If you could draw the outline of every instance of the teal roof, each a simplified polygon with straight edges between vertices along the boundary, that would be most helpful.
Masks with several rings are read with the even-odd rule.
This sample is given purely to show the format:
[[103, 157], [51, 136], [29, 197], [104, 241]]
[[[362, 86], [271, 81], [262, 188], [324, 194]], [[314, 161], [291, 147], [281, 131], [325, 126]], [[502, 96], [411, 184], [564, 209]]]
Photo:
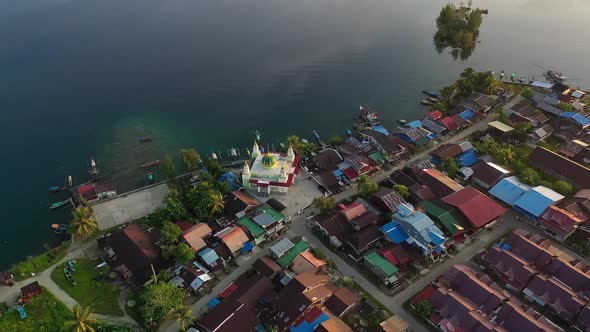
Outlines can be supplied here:
[[376, 252], [369, 252], [365, 257], [365, 259], [375, 266], [380, 270], [388, 277], [392, 276], [398, 272], [398, 269], [393, 265], [389, 262], [382, 256]]
[[260, 205], [255, 209], [260, 213], [267, 213], [275, 222], [279, 222], [283, 220], [285, 218], [283, 214], [275, 210], [267, 204], [265, 203]]
[[237, 223], [242, 226], [246, 227], [246, 228], [251, 235], [256, 238], [264, 234], [265, 230], [250, 218], [248, 217], [243, 217], [239, 219]]
[[305, 241], [301, 241], [298, 243], [284, 255], [284, 256], [277, 260], [277, 263], [284, 268], [287, 268], [299, 254], [311, 248], [309, 244]]
[[464, 230], [464, 228], [458, 220], [453, 214], [453, 208], [446, 209], [441, 206], [440, 205], [430, 201], [424, 201], [419, 204], [425, 209], [428, 214], [441, 223], [448, 232], [452, 235], [454, 235]]

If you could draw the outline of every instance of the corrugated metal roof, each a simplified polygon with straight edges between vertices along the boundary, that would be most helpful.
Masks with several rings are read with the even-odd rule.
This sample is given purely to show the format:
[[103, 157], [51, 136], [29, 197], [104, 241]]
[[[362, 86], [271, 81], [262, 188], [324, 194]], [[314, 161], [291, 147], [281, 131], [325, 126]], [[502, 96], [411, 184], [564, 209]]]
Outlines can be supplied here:
[[491, 194], [495, 197], [499, 199], [512, 206], [513, 206], [518, 199], [527, 191], [532, 187], [523, 183], [515, 176], [511, 176], [503, 179], [498, 182], [489, 192]]
[[512, 127], [505, 124], [499, 121], [493, 121], [487, 124], [490, 126], [505, 133], [515, 130]]
[[582, 126], [585, 127], [589, 125], [590, 125], [590, 119], [586, 118], [586, 117], [579, 113], [569, 112], [564, 112], [560, 114], [560, 117], [569, 118], [571, 118], [577, 122]]
[[240, 225], [244, 226], [253, 237], [256, 238], [264, 234], [264, 229], [251, 219], [248, 217], [242, 217], [236, 222]]
[[204, 248], [206, 249], [201, 250], [198, 254], [208, 266], [219, 259], [219, 257], [215, 251], [213, 249], [209, 248]]
[[375, 266], [380, 270], [388, 277], [392, 276], [393, 275], [398, 272], [398, 269], [384, 258], [384, 257], [380, 255], [376, 252], [369, 252], [365, 257], [369, 262]]
[[548, 188], [541, 186], [537, 186], [539, 187], [532, 188], [526, 192], [515, 202], [514, 206], [526, 212], [535, 217], [539, 217], [545, 210], [548, 207], [560, 201], [565, 197], [558, 193]]
[[288, 251], [295, 246], [292, 241], [291, 241], [287, 238], [283, 238], [275, 244], [270, 248], [271, 251], [275, 257], [280, 257], [283, 255]]
[[284, 268], [288, 267], [299, 254], [311, 248], [309, 244], [305, 241], [301, 241], [298, 243], [290, 250], [284, 256], [277, 260], [277, 263], [283, 267]]

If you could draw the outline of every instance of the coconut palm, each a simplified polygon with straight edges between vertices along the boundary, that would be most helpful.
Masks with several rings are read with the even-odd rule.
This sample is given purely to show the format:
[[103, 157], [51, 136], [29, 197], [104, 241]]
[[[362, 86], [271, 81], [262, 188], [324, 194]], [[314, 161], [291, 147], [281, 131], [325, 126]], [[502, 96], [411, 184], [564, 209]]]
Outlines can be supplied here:
[[72, 221], [70, 227], [71, 233], [75, 236], [86, 238], [96, 231], [98, 227], [96, 220], [94, 217], [94, 213], [90, 207], [80, 206], [75, 209], [72, 213]]
[[76, 332], [96, 332], [92, 325], [97, 323], [95, 316], [90, 307], [82, 307], [79, 305], [75, 305], [73, 312], [74, 316], [72, 320], [65, 322], [64, 326], [69, 330]]
[[188, 307], [184, 305], [179, 305], [172, 309], [172, 310], [170, 314], [170, 317], [177, 321], [180, 325], [181, 331], [185, 331], [186, 330], [186, 326], [192, 324], [194, 320], [194, 318], [192, 315], [192, 310]]
[[224, 208], [225, 204], [223, 195], [219, 192], [215, 191], [210, 193], [209, 198], [208, 206], [212, 214], [215, 214], [221, 212]]

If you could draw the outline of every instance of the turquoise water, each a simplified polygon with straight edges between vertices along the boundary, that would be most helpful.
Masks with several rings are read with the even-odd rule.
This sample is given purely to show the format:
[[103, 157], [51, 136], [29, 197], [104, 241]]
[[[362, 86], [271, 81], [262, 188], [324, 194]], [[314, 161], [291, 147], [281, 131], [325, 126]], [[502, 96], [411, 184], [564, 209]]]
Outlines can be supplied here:
[[[87, 160], [93, 155], [111, 182], [122, 190], [142, 184], [144, 175], [137, 165], [175, 153], [182, 147], [195, 147], [203, 153], [250, 146], [255, 129], [263, 131], [269, 144], [291, 133], [309, 137], [315, 128], [325, 137], [344, 133], [361, 102], [374, 106], [392, 126], [395, 119], [417, 117], [424, 111], [417, 103], [422, 89], [434, 89], [453, 81], [465, 66], [539, 77], [544, 67], [551, 66], [570, 74], [573, 85], [589, 86], [590, 67], [583, 64], [589, 53], [585, 36], [590, 35], [586, 21], [590, 11], [587, 1], [513, 0], [474, 1], [474, 5], [490, 10], [481, 27], [480, 43], [468, 61], [454, 61], [448, 53], [437, 54], [432, 44], [437, 13], [446, 1], [379, 0], [359, 1], [348, 0], [252, 1], [222, 0], [5, 0], [0, 3], [0, 143], [3, 154], [0, 172], [4, 179], [0, 241], [0, 269], [41, 250], [57, 240], [48, 225], [68, 221], [67, 211], [49, 212], [47, 205], [61, 197], [47, 193], [47, 187], [60, 184], [69, 173], [79, 182], [85, 179]], [[136, 138], [147, 135], [154, 137], [154, 143], [138, 145]]]

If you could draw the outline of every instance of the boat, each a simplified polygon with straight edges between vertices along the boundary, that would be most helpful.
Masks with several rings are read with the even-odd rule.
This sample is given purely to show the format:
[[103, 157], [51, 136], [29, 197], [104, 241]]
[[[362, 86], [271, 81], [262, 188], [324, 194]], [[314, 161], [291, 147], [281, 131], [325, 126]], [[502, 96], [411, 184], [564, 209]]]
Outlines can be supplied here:
[[102, 176], [100, 171], [97, 167], [95, 160], [92, 158], [91, 157], [90, 164], [90, 168], [88, 172], [90, 177], [90, 178], [91, 181], [95, 181], [101, 178]]
[[216, 153], [211, 153], [211, 157], [213, 160], [217, 160], [218, 158]]
[[65, 187], [53, 186], [51, 187], [49, 187], [49, 191], [52, 192], [57, 192], [62, 191], [68, 189], [64, 186]]
[[72, 203], [72, 199], [70, 197], [69, 199], [62, 201], [53, 203], [48, 207], [52, 210], [57, 209], [70, 204]]
[[146, 176], [146, 182], [149, 184], [151, 184], [155, 182], [155, 177], [154, 173], [148, 173]]
[[314, 130], [313, 131], [313, 135], [316, 140], [320, 140], [320, 136], [318, 132]]
[[352, 132], [350, 129], [346, 129], [346, 131], [345, 131], [347, 136], [349, 137], [352, 136], [353, 133]]
[[228, 153], [228, 157], [229, 157], [235, 160], [236, 159], [237, 159], [239, 155], [239, 151], [233, 147], [227, 151]]
[[261, 134], [262, 135], [260, 131], [256, 130], [255, 133], [255, 137], [257, 142], [260, 142], [261, 138]]
[[430, 97], [427, 99], [433, 102], [433, 103], [437, 103], [438, 101], [438, 99], [434, 97]]
[[556, 83], [565, 81], [567, 78], [567, 76], [566, 76], [562, 73], [550, 70], [549, 70], [545, 73], [545, 77], [549, 80]]
[[138, 142], [141, 143], [147, 143], [152, 142], [152, 138], [147, 136], [143, 136], [143, 137], [138, 138]]
[[401, 125], [403, 125], [407, 124], [407, 120], [403, 119], [399, 119], [401, 120], [396, 120], [397, 123]]
[[159, 166], [160, 164], [160, 160], [156, 160], [154, 161], [142, 164], [140, 167], [144, 169], [148, 169]]
[[69, 187], [72, 187], [73, 185], [73, 179], [71, 175], [69, 177], [68, 175], [67, 182]]
[[377, 125], [381, 123], [381, 119], [377, 113], [369, 108], [370, 107], [360, 105], [359, 115], [360, 119], [367, 123], [371, 125]]
[[432, 105], [433, 103], [433, 102], [427, 99], [424, 99], [420, 101], [420, 104], [425, 105]]
[[438, 100], [439, 96], [437, 93], [436, 93], [432, 91], [426, 90], [422, 90], [422, 93], [429, 96], [430, 97], [437, 98]]
[[54, 231], [55, 233], [59, 234], [65, 232], [63, 231], [67, 231], [67, 228], [68, 226], [64, 224], [52, 224], [51, 227]]

